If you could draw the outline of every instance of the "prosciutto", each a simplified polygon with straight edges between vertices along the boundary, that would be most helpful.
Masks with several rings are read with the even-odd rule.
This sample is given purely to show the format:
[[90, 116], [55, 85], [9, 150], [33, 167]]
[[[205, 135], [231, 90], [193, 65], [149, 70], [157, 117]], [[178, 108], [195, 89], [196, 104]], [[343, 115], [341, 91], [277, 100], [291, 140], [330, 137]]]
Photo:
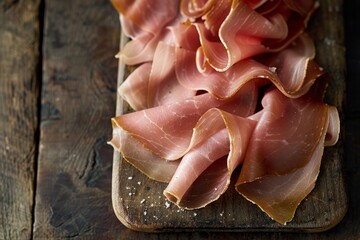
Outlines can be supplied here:
[[[336, 117], [328, 105], [324, 104], [318, 96], [322, 96], [322, 92], [311, 91], [304, 97], [293, 99], [287, 98], [275, 89], [266, 94], [262, 100], [264, 109], [250, 118], [257, 119], [257, 124], [251, 137], [242, 168], [235, 186], [237, 191], [250, 201], [256, 204], [272, 218], [280, 223], [285, 224], [293, 218], [296, 208], [314, 187], [320, 168], [321, 159], [331, 118]], [[330, 146], [335, 142], [329, 141]], [[333, 132], [338, 133], [338, 129]]]
[[153, 180], [168, 183], [163, 192], [167, 199], [182, 208], [191, 209], [202, 208], [215, 201], [227, 190], [236, 168], [240, 170], [235, 185], [236, 191], [261, 209], [270, 217], [282, 225], [291, 221], [298, 205], [313, 190], [320, 168], [324, 147], [335, 145], [339, 138], [340, 124], [339, 115], [335, 106], [330, 106], [323, 102], [327, 81], [325, 70], [315, 62], [315, 47], [310, 35], [305, 32], [306, 25], [317, 4], [311, 0], [221, 0], [191, 0], [171, 1], [166, 4], [159, 0], [143, 1], [111, 0], [119, 12], [123, 30], [132, 40], [117, 54], [127, 65], [138, 65], [118, 89], [120, 95], [135, 111], [112, 118], [113, 136], [109, 143], [122, 154], [123, 158]]

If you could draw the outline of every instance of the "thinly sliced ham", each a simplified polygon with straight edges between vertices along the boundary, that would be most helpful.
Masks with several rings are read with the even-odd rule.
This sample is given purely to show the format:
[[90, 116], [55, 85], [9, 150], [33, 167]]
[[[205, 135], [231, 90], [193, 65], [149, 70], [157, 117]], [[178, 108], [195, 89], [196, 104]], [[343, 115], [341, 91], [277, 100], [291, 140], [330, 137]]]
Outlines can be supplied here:
[[278, 53], [274, 54], [269, 58], [260, 58], [258, 62], [253, 59], [247, 59], [240, 61], [224, 72], [218, 72], [211, 68], [204, 69], [200, 72], [196, 63], [196, 53], [189, 50], [178, 48], [176, 50], [176, 73], [178, 81], [187, 88], [197, 90], [201, 89], [209, 92], [219, 98], [228, 98], [235, 94], [241, 87], [249, 81], [255, 81], [260, 84], [264, 84], [264, 80], [270, 81], [285, 95], [292, 98], [301, 96], [305, 94], [315, 81], [319, 77], [324, 74], [323, 69], [318, 66], [313, 60], [315, 56], [315, 49], [312, 41], [307, 34], [303, 34], [286, 49]]
[[215, 4], [216, 0], [182, 0], [180, 6], [180, 10], [182, 14], [183, 15], [189, 18], [195, 19], [200, 17], [202, 16], [211, 9], [211, 7]]
[[[250, 140], [243, 165], [236, 186], [237, 191], [250, 201], [256, 204], [272, 218], [280, 223], [284, 224], [292, 219], [296, 208], [313, 188], [317, 177], [324, 147], [325, 138], [329, 124], [329, 107], [321, 101], [322, 92], [317, 92], [314, 96], [314, 89], [303, 97], [295, 99], [287, 98], [277, 90], [273, 90], [265, 94], [263, 101], [264, 109], [251, 118], [258, 121]], [[315, 86], [315, 90], [322, 89]]]
[[169, 182], [174, 174], [180, 162], [181, 161], [167, 161], [146, 148], [143, 144], [130, 134], [126, 131], [117, 123], [116, 119], [112, 119], [113, 133], [113, 137], [109, 144], [112, 145], [115, 150], [121, 152], [124, 159], [151, 179], [162, 182]]
[[146, 62], [152, 61], [154, 56], [155, 51], [159, 42], [161, 41], [170, 43], [173, 41], [171, 32], [167, 28], [163, 28], [159, 34], [155, 35], [151, 33], [145, 33], [138, 36], [131, 41], [128, 42], [124, 47], [116, 56], [116, 57], [121, 59], [125, 64], [130, 65], [134, 65]]
[[334, 106], [329, 106], [328, 112], [329, 110], [329, 124], [327, 130], [325, 141], [325, 146], [333, 146], [338, 142], [340, 131], [340, 120], [338, 111], [336, 107]]
[[[113, 5], [123, 17], [127, 19], [132, 25], [137, 27], [148, 33], [155, 35], [159, 33], [166, 25], [178, 16], [179, 10], [179, 0], [174, 0], [170, 1], [165, 4], [160, 0], [138, 0], [134, 1], [124, 0], [111, 0]], [[126, 27], [129, 29], [129, 26]]]
[[254, 121], [231, 114], [214, 108], [205, 113], [198, 122], [194, 130], [189, 150], [182, 159], [175, 173], [166, 189], [164, 191], [165, 196], [171, 201], [181, 207], [191, 209], [203, 207], [219, 198], [225, 192], [229, 185], [231, 176], [236, 167], [240, 165], [242, 161], [247, 148], [248, 141], [255, 125]]
[[119, 12], [123, 30], [132, 40], [117, 54], [125, 64], [138, 66], [119, 88], [119, 93], [136, 111], [112, 118], [113, 138], [109, 143], [131, 164], [153, 180], [169, 183], [163, 194], [181, 208], [194, 209], [204, 207], [217, 199], [226, 191], [235, 168], [241, 167], [235, 187], [240, 194], [258, 206], [270, 217], [281, 224], [291, 221], [298, 205], [313, 190], [319, 171], [324, 147], [335, 145], [339, 138], [340, 120], [337, 109], [324, 103], [322, 99], [326, 89], [325, 72], [315, 61], [315, 48], [310, 36], [304, 32], [310, 17], [318, 5], [314, 0], [186, 0], [165, 2], [158, 0], [137, 0], [133, 1], [111, 0]]
[[[177, 23], [182, 20], [181, 16], [179, 14], [179, 0], [170, 1], [168, 4], [163, 4], [163, 1], [155, 0], [146, 1], [142, 0], [134, 1], [112, 0], [112, 2], [115, 7], [121, 14], [121, 22], [126, 34], [132, 38], [116, 56], [122, 59], [123, 62], [128, 65], [134, 65], [152, 60], [156, 47], [159, 41], [172, 41], [171, 34], [166, 27]], [[145, 11], [148, 14], [144, 14]]]
[[[279, 1], [248, 1], [235, 0], [231, 1], [218, 1], [215, 3], [211, 1], [206, 2], [201, 11], [203, 22], [195, 21], [193, 23], [198, 30], [204, 57], [209, 64], [217, 71], [225, 71], [237, 62], [243, 59], [267, 52], [278, 51], [285, 47], [293, 40], [303, 32], [310, 16], [316, 5], [313, 0], [306, 3], [293, 4]], [[189, 6], [189, 4], [185, 4], [182, 8]], [[258, 8], [259, 12], [252, 8]], [[222, 17], [218, 17], [220, 13]]]
[[147, 102], [148, 108], [157, 106], [162, 105], [170, 104], [176, 102], [195, 96], [196, 91], [185, 87], [180, 84], [177, 78], [175, 71], [175, 47], [162, 42], [160, 42], [157, 46], [154, 57], [148, 85]]
[[121, 85], [118, 90], [119, 95], [136, 111], [148, 108], [147, 98], [148, 90], [148, 85], [149, 79], [152, 63], [148, 62], [141, 65], [133, 71]]
[[[210, 108], [220, 108], [231, 112], [231, 113], [246, 117], [251, 114], [255, 110], [257, 94], [256, 89], [253, 84], [250, 84], [238, 93], [236, 97], [226, 100], [220, 100], [213, 97], [208, 93], [200, 95], [174, 103], [168, 105], [164, 105], [139, 111], [116, 117], [113, 120], [113, 126], [122, 128], [130, 135], [140, 142], [148, 149], [157, 155], [167, 160], [176, 160], [183, 156], [190, 143], [193, 128], [201, 116]], [[112, 145], [117, 146], [121, 150], [119, 141], [115, 135], [111, 141]]]

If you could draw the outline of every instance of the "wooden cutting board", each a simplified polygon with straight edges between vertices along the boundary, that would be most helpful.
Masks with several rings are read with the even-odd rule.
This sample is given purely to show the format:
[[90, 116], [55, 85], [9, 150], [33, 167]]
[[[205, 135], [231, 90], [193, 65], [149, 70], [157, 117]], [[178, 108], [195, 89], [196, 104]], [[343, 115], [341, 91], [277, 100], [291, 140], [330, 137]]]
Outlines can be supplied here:
[[[180, 209], [166, 200], [162, 193], [167, 185], [149, 179], [131, 165], [122, 159], [119, 153], [115, 152], [113, 162], [112, 196], [114, 211], [121, 222], [126, 226], [135, 230], [151, 232], [168, 231], [270, 231], [297, 232], [302, 231], [315, 232], [324, 231], [336, 225], [345, 215], [348, 206], [342, 170], [342, 164], [344, 153], [344, 128], [342, 127], [341, 136], [336, 146], [325, 148], [321, 169], [315, 188], [299, 206], [294, 217], [293, 221], [284, 226], [279, 224], [272, 220], [256, 206], [246, 200], [236, 192], [232, 184], [220, 199], [202, 209], [189, 211]], [[337, 106], [342, 120], [345, 94], [345, 62], [344, 31], [342, 11], [343, 0], [320, 0], [320, 7], [316, 12], [310, 23], [309, 30], [315, 41], [317, 52], [317, 62], [331, 74], [331, 80], [326, 97], [326, 103]], [[119, 85], [133, 69], [119, 63], [119, 76], [118, 81]], [[127, 104], [118, 97], [117, 104], [117, 115], [132, 111]], [[122, 45], [126, 40], [122, 34]]]

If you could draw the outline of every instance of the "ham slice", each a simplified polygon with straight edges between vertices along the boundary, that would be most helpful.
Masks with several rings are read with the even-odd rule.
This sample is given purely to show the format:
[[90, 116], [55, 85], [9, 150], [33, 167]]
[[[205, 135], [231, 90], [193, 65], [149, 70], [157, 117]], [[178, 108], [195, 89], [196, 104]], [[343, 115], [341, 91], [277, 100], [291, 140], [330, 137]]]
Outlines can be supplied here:
[[192, 51], [180, 48], [176, 48], [176, 64], [175, 68], [178, 81], [184, 86], [190, 89], [198, 90], [200, 89], [208, 91], [218, 98], [228, 98], [235, 94], [243, 85], [250, 81], [256, 81], [257, 85], [264, 84], [264, 80], [270, 81], [285, 95], [292, 98], [301, 96], [305, 94], [313, 84], [317, 78], [324, 74], [323, 69], [316, 64], [313, 60], [315, 56], [315, 49], [312, 41], [307, 34], [302, 34], [296, 41], [281, 52], [265, 57], [259, 58], [257, 62], [253, 59], [247, 59], [240, 61], [224, 72], [218, 72], [211, 68], [199, 70], [196, 64], [196, 53]]
[[148, 90], [147, 99], [148, 107], [152, 107], [169, 104], [183, 100], [195, 96], [196, 90], [189, 89], [180, 84], [177, 78], [175, 71], [175, 47], [162, 42], [160, 42], [157, 46], [155, 53], [148, 85]]
[[166, 189], [164, 191], [165, 196], [171, 201], [184, 208], [191, 209], [203, 207], [219, 198], [225, 192], [229, 185], [231, 176], [236, 167], [240, 165], [243, 159], [251, 133], [255, 125], [254, 121], [244, 118], [213, 108], [206, 112], [199, 120], [194, 130], [191, 143], [189, 149], [182, 159], [175, 173]]
[[[208, 93], [200, 95], [174, 103], [134, 112], [113, 118], [113, 127], [117, 128], [121, 128], [138, 141], [142, 143], [144, 147], [161, 157], [167, 160], [176, 160], [183, 156], [189, 146], [193, 129], [200, 117], [208, 110], [212, 108], [218, 108], [223, 109], [237, 115], [245, 117], [253, 113], [255, 109], [257, 94], [256, 89], [252, 83], [245, 87], [233, 98], [225, 100], [220, 100], [213, 97]], [[119, 143], [118, 134], [114, 134], [111, 144], [121, 151], [121, 144]]]
[[[239, 177], [236, 184], [236, 190], [250, 201], [256, 204], [272, 218], [279, 223], [284, 224], [292, 219], [298, 205], [312, 190], [318, 174], [326, 136], [329, 125], [329, 107], [321, 101], [322, 92], [313, 93], [320, 88], [315, 87], [306, 96], [295, 99], [287, 98], [276, 89], [266, 93], [262, 102], [265, 109], [250, 117], [258, 122], [251, 137]], [[336, 111], [331, 114], [336, 115]]]
[[119, 95], [136, 111], [144, 109], [148, 107], [147, 99], [149, 78], [152, 65], [153, 63], [149, 62], [141, 65], [132, 72], [128, 77], [121, 85], [118, 90]]
[[[128, 42], [120, 52], [116, 56], [122, 59], [123, 62], [128, 65], [134, 65], [152, 60], [156, 47], [159, 41], [167, 41], [171, 42], [171, 34], [166, 27], [177, 23], [182, 19], [179, 15], [179, 0], [170, 1], [168, 4], [163, 4], [163, 1], [153, 0], [148, 1], [146, 0], [128, 1], [122, 0], [112, 0], [112, 3], [117, 10], [121, 13], [121, 22], [126, 34], [134, 40]], [[146, 12], [148, 14], [142, 14]]]
[[[292, 1], [243, 1], [239, 0], [225, 1], [208, 1], [198, 4], [197, 1], [187, 1], [182, 2], [181, 7], [183, 14], [192, 20], [198, 31], [201, 43], [202, 59], [206, 59], [209, 65], [213, 67], [216, 71], [225, 71], [237, 62], [248, 57], [251, 57], [262, 53], [278, 51], [285, 47], [303, 32], [310, 16], [317, 5], [312, 1], [296, 3]], [[197, 21], [200, 17], [203, 21]]]
[[[139, 28], [143, 31], [155, 35], [160, 31], [170, 22], [178, 16], [179, 10], [179, 0], [174, 0], [170, 1], [166, 4], [160, 0], [138, 0], [134, 1], [124, 0], [111, 0], [113, 5], [123, 17], [135, 27]], [[129, 25], [125, 27], [129, 30]]]

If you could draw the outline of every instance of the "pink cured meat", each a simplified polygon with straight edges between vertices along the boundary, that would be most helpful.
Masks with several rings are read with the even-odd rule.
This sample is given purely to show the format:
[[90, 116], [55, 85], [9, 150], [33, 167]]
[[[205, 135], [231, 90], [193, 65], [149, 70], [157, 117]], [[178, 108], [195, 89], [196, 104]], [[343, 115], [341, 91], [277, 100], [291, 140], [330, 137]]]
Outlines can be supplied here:
[[131, 26], [126, 26], [127, 29], [136, 27], [140, 29], [145, 32], [155, 35], [170, 22], [178, 16], [179, 10], [179, 0], [174, 0], [170, 1], [166, 4], [160, 0], [138, 0], [134, 1], [124, 0], [111, 0], [113, 5], [123, 17], [127, 19], [127, 22], [131, 22]]
[[[317, 177], [329, 124], [329, 107], [321, 101], [322, 92], [315, 92], [320, 87], [316, 86], [305, 96], [295, 99], [286, 98], [277, 90], [267, 92], [262, 102], [265, 109], [250, 117], [258, 122], [251, 137], [242, 168], [236, 186], [237, 191], [250, 201], [255, 203], [277, 222], [284, 224], [292, 219], [295, 211], [299, 204], [313, 188]], [[316, 97], [312, 94], [317, 93]]]
[[[210, 108], [219, 108], [244, 117], [252, 114], [255, 109], [256, 103], [257, 93], [253, 84], [249, 84], [240, 91], [235, 98], [224, 100], [220, 100], [213, 97], [207, 93], [167, 105], [163, 105], [119, 116], [113, 119], [113, 126], [120, 127], [130, 135], [142, 143], [145, 147], [159, 156], [167, 160], [176, 160], [183, 156], [189, 145], [191, 140], [191, 136], [193, 128], [200, 117]], [[115, 135], [111, 141], [112, 145], [122, 149]]]
[[148, 62], [141, 65], [133, 71], [125, 81], [121, 85], [118, 90], [119, 95], [136, 111], [148, 108], [147, 98], [148, 90], [148, 85], [149, 79], [152, 63]]
[[[227, 190], [233, 170], [242, 164], [241, 172], [235, 185], [236, 190], [248, 200], [258, 205], [270, 217], [283, 225], [292, 220], [298, 204], [313, 190], [319, 171], [324, 147], [335, 145], [339, 137], [340, 119], [336, 108], [325, 104], [322, 99], [325, 91], [324, 72], [314, 61], [315, 49], [311, 39], [307, 34], [302, 34], [313, 11], [318, 5], [312, 0], [221, 0], [191, 0], [173, 1], [167, 6], [158, 0], [145, 1], [141, 0], [134, 1], [112, 0], [120, 13], [124, 31], [133, 38], [118, 55], [127, 64], [142, 64], [128, 78], [118, 91], [124, 98], [137, 111], [113, 118], [113, 137], [110, 143], [130, 163], [153, 180], [170, 183], [164, 191], [166, 197], [180, 207], [190, 209], [203, 207], [219, 198]], [[257, 92], [260, 87], [267, 92], [259, 97]], [[262, 108], [257, 104], [261, 97]]]
[[244, 118], [213, 108], [206, 112], [199, 120], [195, 128], [189, 150], [182, 159], [168, 186], [164, 191], [165, 196], [171, 201], [184, 208], [191, 209], [203, 207], [219, 198], [225, 192], [229, 185], [231, 176], [236, 167], [240, 165], [243, 159], [251, 133], [255, 125], [254, 121]]
[[190, 89], [199, 90], [199, 89], [208, 91], [218, 98], [228, 98], [235, 94], [241, 87], [249, 81], [256, 81], [263, 84], [263, 80], [270, 81], [286, 96], [294, 98], [305, 94], [315, 81], [319, 77], [324, 74], [323, 69], [318, 66], [313, 60], [315, 56], [315, 49], [312, 41], [307, 34], [303, 34], [292, 44], [284, 50], [271, 56], [269, 59], [261, 58], [257, 62], [253, 59], [247, 59], [240, 61], [224, 72], [218, 72], [211, 68], [204, 69], [202, 72], [198, 71], [195, 58], [196, 58], [195, 52], [180, 48], [176, 48], [176, 64], [175, 68], [178, 81], [184, 86]]
[[192, 97], [196, 94], [196, 91], [182, 86], [178, 81], [175, 72], [175, 63], [174, 59], [175, 51], [175, 47], [167, 44], [163, 42], [159, 42], [157, 45], [152, 62], [147, 62], [142, 64], [131, 73], [118, 89], [120, 96], [135, 110], [141, 110], [152, 107], [168, 104]]
[[143, 0], [132, 1], [118, 0], [112, 0], [112, 2], [115, 7], [121, 14], [121, 22], [125, 31], [133, 40], [127, 43], [123, 49], [117, 55], [117, 57], [121, 58], [125, 64], [134, 65], [152, 60], [154, 52], [159, 41], [172, 41], [169, 39], [170, 34], [166, 27], [167, 25], [176, 24], [180, 21], [179, 14], [179, 1], [175, 0], [171, 1], [167, 4], [163, 4], [163, 1], [157, 0], [149, 0], [151, 1]]
[[[189, 4], [194, 1], [184, 1], [181, 7], [182, 11], [192, 17], [196, 16], [203, 19], [203, 22], [193, 20], [198, 31], [201, 43], [201, 53], [208, 64], [218, 71], [225, 71], [235, 63], [245, 58], [268, 52], [278, 51], [287, 46], [293, 40], [302, 33], [313, 10], [316, 6], [314, 1], [301, 2], [297, 4], [291, 4], [291, 2], [273, 1], [269, 2], [265, 1], [246, 1], [234, 0], [232, 1], [208, 1], [198, 12], [191, 8], [195, 3]], [[190, 14], [194, 11], [198, 13], [194, 15]], [[221, 12], [221, 17], [218, 16]], [[252, 9], [254, 7], [259, 9]]]
[[175, 47], [162, 42], [160, 42], [157, 46], [154, 57], [148, 85], [148, 92], [147, 96], [148, 108], [157, 106], [162, 105], [170, 104], [176, 102], [195, 96], [196, 91], [188, 88], [186, 88], [179, 83], [175, 71]]
[[158, 181], [169, 182], [179, 163], [178, 159], [182, 157], [189, 149], [192, 139], [193, 129], [200, 117], [209, 109], [217, 107], [238, 116], [248, 116], [254, 113], [257, 95], [255, 85], [249, 84], [232, 99], [225, 101], [217, 100], [207, 93], [175, 103], [126, 114], [112, 119], [113, 131], [113, 136], [111, 141], [109, 142], [116, 150], [121, 152], [124, 158], [150, 178]]

